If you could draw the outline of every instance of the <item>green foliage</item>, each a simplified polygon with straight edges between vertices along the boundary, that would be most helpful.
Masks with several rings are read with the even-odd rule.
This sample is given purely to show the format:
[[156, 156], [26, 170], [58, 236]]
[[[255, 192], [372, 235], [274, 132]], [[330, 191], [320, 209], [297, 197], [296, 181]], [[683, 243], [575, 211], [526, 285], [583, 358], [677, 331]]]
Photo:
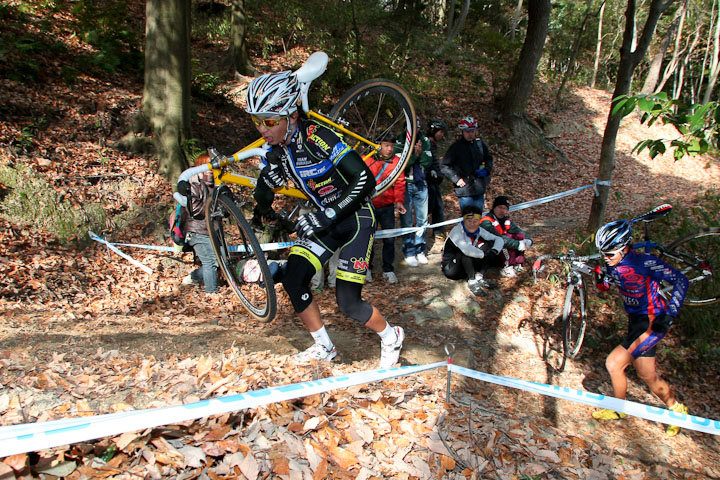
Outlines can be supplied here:
[[669, 147], [673, 149], [673, 157], [678, 160], [686, 156], [695, 156], [707, 153], [712, 148], [717, 150], [720, 146], [720, 105], [716, 102], [687, 105], [678, 100], [669, 99], [666, 93], [661, 92], [654, 95], [621, 96], [614, 100], [613, 114], [626, 116], [633, 112], [636, 108], [642, 112], [641, 123], [646, 123], [649, 127], [659, 120], [664, 124], [669, 124], [675, 127], [680, 135], [674, 139], [648, 139], [640, 142], [634, 147], [633, 152], [641, 152], [647, 148], [652, 159], [666, 152]]
[[61, 198], [49, 184], [45, 178], [25, 165], [19, 164], [14, 166], [6, 165], [0, 165], [0, 182], [10, 190], [10, 194], [3, 200], [1, 214], [15, 223], [31, 223], [38, 228], [43, 228], [54, 233], [63, 243], [80, 235], [84, 236], [88, 230], [99, 230], [105, 227], [106, 212], [100, 204], [94, 204], [86, 205], [81, 208], [76, 208], [65, 198]]
[[138, 68], [141, 64], [142, 57], [136, 46], [140, 44], [140, 37], [133, 27], [124, 2], [113, 0], [78, 0], [71, 9], [77, 20], [76, 26], [78, 35], [86, 42], [97, 49], [97, 53], [90, 58], [90, 64], [112, 73], [120, 68]]

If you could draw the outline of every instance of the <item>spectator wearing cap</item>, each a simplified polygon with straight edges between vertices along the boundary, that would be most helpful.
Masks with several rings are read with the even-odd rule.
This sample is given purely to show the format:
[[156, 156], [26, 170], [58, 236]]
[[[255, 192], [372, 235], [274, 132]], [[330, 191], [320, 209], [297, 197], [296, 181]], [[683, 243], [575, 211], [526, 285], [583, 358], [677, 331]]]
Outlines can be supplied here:
[[464, 117], [458, 125], [461, 135], [450, 147], [444, 156], [441, 167], [441, 172], [455, 184], [455, 192], [461, 209], [468, 205], [474, 205], [484, 211], [485, 192], [490, 182], [493, 166], [493, 158], [486, 144], [480, 139], [476, 138], [478, 124], [476, 119], [472, 117]]
[[507, 277], [516, 277], [518, 272], [522, 271], [525, 258], [525, 252], [532, 246], [532, 241], [526, 232], [519, 228], [509, 217], [510, 200], [507, 196], [501, 195], [494, 199], [491, 210], [481, 219], [480, 228], [499, 236], [503, 239], [503, 249], [496, 255], [488, 255], [485, 260], [487, 266], [501, 267], [500, 275]]

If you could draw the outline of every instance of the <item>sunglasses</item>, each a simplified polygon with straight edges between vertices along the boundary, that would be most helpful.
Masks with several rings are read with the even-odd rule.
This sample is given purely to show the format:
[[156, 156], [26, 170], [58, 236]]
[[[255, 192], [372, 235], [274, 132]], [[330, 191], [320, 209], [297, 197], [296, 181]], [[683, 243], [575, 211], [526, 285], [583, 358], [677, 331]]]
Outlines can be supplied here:
[[463, 216], [464, 221], [465, 220], [471, 220], [475, 219], [479, 220], [481, 219], [481, 215], [477, 214], [467, 214]]
[[266, 118], [255, 116], [251, 116], [251, 118], [256, 127], [263, 125], [267, 128], [271, 128], [277, 126], [281, 121], [285, 117], [278, 117]]
[[624, 247], [614, 251], [602, 252], [600, 253], [604, 256], [603, 257], [609, 258], [613, 257], [619, 253], [624, 249]]

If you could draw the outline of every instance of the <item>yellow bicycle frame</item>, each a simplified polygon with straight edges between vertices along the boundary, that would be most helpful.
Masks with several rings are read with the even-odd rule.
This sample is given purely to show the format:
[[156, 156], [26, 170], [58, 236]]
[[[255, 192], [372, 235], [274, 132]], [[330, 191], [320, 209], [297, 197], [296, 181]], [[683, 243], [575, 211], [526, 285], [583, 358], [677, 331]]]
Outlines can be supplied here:
[[[227, 183], [240, 185], [254, 189], [257, 185], [257, 178], [249, 177], [226, 172], [221, 168], [238, 159], [237, 154], [253, 148], [260, 148], [265, 142], [263, 138], [260, 138], [232, 155], [228, 157], [226, 161], [221, 163], [220, 168], [213, 169], [211, 163], [209, 166], [213, 173], [215, 184]], [[366, 144], [373, 147], [373, 150], [362, 159], [366, 162], [379, 151], [379, 145], [349, 130], [343, 126], [320, 114], [313, 111], [307, 111], [308, 117], [315, 119], [352, 138], [358, 141], [350, 147], [354, 149], [361, 143]], [[283, 187], [274, 191], [277, 193], [301, 199], [308, 199], [307, 195], [299, 189]]]

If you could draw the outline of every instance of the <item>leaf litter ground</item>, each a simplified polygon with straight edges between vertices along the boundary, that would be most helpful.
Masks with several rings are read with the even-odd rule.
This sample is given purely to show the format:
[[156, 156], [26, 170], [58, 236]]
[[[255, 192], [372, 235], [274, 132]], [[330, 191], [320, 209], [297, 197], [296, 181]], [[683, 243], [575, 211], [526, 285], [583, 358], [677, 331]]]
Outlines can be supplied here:
[[[632, 417], [611, 426], [590, 419], [591, 408], [454, 376], [451, 402], [445, 402], [445, 374], [441, 370], [214, 417], [3, 459], [0, 475], [81, 478], [474, 478], [720, 478], [718, 438], [686, 430], [671, 440], [663, 435], [663, 426]], [[331, 288], [318, 295], [321, 311], [341, 354], [334, 364], [297, 366], [289, 356], [309, 346], [310, 338], [297, 322], [285, 293], [279, 292], [279, 316], [266, 326], [252, 321], [226, 287], [212, 297], [179, 282], [191, 267], [191, 257], [124, 249], [156, 271], [149, 276], [94, 242], [82, 249], [60, 245], [52, 234], [2, 219], [0, 223], [0, 312], [0, 424], [5, 425], [180, 404], [223, 395], [375, 368], [379, 353], [379, 339], [338, 313]], [[549, 282], [534, 283], [526, 271], [518, 279], [500, 280], [500, 288], [486, 298], [473, 299], [463, 285], [443, 279], [436, 250], [429, 265], [411, 269], [398, 262], [399, 285], [390, 286], [376, 279], [363, 292], [394, 323], [404, 327], [408, 337], [401, 358], [403, 365], [443, 360], [445, 344], [457, 346], [456, 363], [485, 372], [610, 394], [610, 386], [603, 364], [624, 323], [613, 296], [593, 297], [594, 315], [584, 352], [559, 373], [542, 360], [542, 347], [558, 302]], [[59, 89], [56, 104], [13, 82], [5, 81], [2, 97], [13, 116], [2, 128], [3, 162], [21, 161], [55, 180], [51, 187], [78, 207], [100, 200], [110, 214], [127, 212], [131, 204], [138, 214], [128, 229], [117, 230], [110, 220], [105, 233], [115, 242], [165, 244], [163, 218], [171, 203], [171, 187], [155, 174], [151, 158], [117, 153], [97, 139], [124, 133], [121, 113], [138, 105], [137, 86], [104, 85], [88, 76], [79, 90], [93, 93], [81, 97]], [[568, 154], [570, 162], [542, 156], [529, 159], [495, 144], [496, 170], [488, 197], [505, 193], [518, 203], [593, 182], [609, 97], [605, 92], [580, 88], [554, 118], [554, 142]], [[637, 213], [663, 201], [686, 205], [694, 193], [720, 185], [718, 159], [671, 161], [630, 155], [631, 148], [650, 133], [630, 117], [621, 130], [608, 215]], [[659, 368], [693, 413], [720, 419], [717, 364], [687, 358], [680, 338], [670, 338], [659, 354]], [[536, 239], [530, 257], [556, 250], [586, 224], [592, 192], [586, 192], [513, 215]], [[205, 106], [194, 131], [227, 152], [238, 145], [227, 144], [239, 126], [251, 132], [246, 117]], [[30, 104], [44, 105], [56, 115], [52, 126], [27, 155], [12, 147]], [[659, 405], [631, 371], [630, 400]], [[448, 219], [457, 217], [457, 202], [450, 193], [444, 197]], [[499, 127], [489, 122], [485, 136], [495, 136]], [[542, 88], [533, 115], [543, 112]], [[478, 102], [476, 116], [491, 118]], [[100, 125], [102, 132], [78, 127], [88, 124]], [[459, 117], [448, 107], [447, 119]], [[451, 309], [441, 311], [436, 299]]]

